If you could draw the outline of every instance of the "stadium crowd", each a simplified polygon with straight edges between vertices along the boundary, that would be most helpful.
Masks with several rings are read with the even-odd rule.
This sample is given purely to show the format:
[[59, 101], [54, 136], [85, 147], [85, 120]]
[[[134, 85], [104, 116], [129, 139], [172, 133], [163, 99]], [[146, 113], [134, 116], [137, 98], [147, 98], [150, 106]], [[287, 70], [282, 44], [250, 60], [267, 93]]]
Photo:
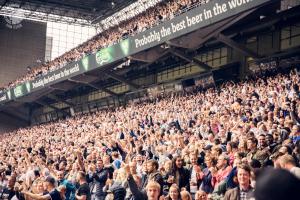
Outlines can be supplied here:
[[295, 69], [286, 74], [278, 73], [253, 77], [241, 82], [227, 82], [218, 87], [191, 94], [172, 95], [109, 110], [77, 116], [63, 120], [21, 129], [0, 135], [0, 199], [4, 199], [101, 200], [142, 200], [146, 199], [153, 200], [203, 200], [212, 199], [239, 200], [254, 199], [258, 200], [299, 199], [300, 177], [300, 111], [299, 74]]
[[184, 0], [180, 1], [174, 0], [168, 0], [162, 2], [156, 6], [151, 8], [131, 19], [123, 22], [117, 26], [111, 28], [100, 33], [91, 39], [77, 47], [67, 52], [61, 56], [51, 61], [42, 64], [36, 67], [29, 68], [28, 72], [23, 76], [14, 81], [10, 82], [7, 86], [0, 86], [0, 89], [5, 89], [12, 88], [24, 82], [33, 80], [38, 77], [41, 76], [65, 66], [69, 63], [79, 60], [85, 56], [93, 53], [102, 48], [116, 43], [126, 37], [134, 35], [150, 28], [162, 22], [162, 21], [171, 19], [185, 10], [201, 5], [208, 2], [210, 0]]

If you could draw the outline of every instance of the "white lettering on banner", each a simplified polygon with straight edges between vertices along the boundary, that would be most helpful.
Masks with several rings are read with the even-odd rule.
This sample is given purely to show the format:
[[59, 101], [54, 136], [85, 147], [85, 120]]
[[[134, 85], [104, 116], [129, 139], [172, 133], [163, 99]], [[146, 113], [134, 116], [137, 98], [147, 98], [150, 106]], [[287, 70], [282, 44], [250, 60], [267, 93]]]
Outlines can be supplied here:
[[71, 72], [67, 69], [64, 69], [64, 76], [68, 76], [70, 73]]
[[44, 82], [42, 78], [41, 80], [40, 80], [36, 82], [32, 82], [32, 85], [33, 89], [40, 87], [44, 87]]
[[233, 9], [240, 6], [244, 4], [246, 4], [252, 1], [253, 0], [232, 0], [228, 2], [230, 9]]
[[4, 95], [0, 97], [0, 102], [4, 101], [8, 100], [7, 99], [6, 95]]
[[154, 30], [153, 32], [150, 32], [150, 35], [146, 36], [144, 34], [142, 39], [135, 39], [136, 47], [136, 48], [140, 48], [138, 47], [143, 46], [150, 43], [155, 41], [160, 42], [161, 38], [160, 33], [159, 33]]
[[186, 16], [187, 26], [189, 27], [198, 23], [202, 22], [203, 21], [202, 14], [201, 12], [199, 15], [197, 15], [194, 17], [189, 18], [189, 16]]
[[[134, 39], [135, 45], [136, 48], [140, 48], [154, 42], [160, 42], [164, 38], [171, 35], [197, 25], [206, 21], [211, 20], [215, 17], [219, 15], [224, 15], [229, 12], [245, 5], [254, 0], [228, 0], [221, 3], [220, 2], [212, 3], [214, 2], [207, 3], [210, 4], [203, 9], [200, 9], [189, 15], [187, 14], [182, 20], [178, 20], [178, 18], [174, 18], [168, 23], [155, 30], [147, 31], [144, 34], [142, 33], [136, 36], [140, 38]], [[179, 34], [174, 36], [179, 36]], [[209, 22], [212, 23], [214, 22]]]
[[32, 85], [33, 89], [39, 88], [40, 87], [44, 87], [46, 85], [51, 83], [55, 81], [63, 78], [73, 74], [80, 71], [80, 69], [79, 64], [75, 64], [72, 68], [68, 69], [64, 69], [63, 71], [58, 71], [51, 75], [46, 76], [39, 80], [40, 81], [32, 82]]
[[185, 21], [181, 21], [180, 23], [175, 24], [171, 23], [172, 31], [174, 33], [181, 30], [186, 28]]
[[80, 71], [79, 64], [75, 64], [75, 66], [74, 67], [70, 69], [70, 73], [72, 74]]

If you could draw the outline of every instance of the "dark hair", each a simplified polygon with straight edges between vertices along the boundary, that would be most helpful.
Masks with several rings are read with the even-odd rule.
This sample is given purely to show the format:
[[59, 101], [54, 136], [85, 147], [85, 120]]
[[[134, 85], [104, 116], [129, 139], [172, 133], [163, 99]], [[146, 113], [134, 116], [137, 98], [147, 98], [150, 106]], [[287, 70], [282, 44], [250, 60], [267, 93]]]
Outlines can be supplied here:
[[52, 176], [48, 176], [45, 181], [49, 183], [54, 186], [56, 181], [55, 180]]
[[80, 179], [85, 179], [86, 178], [86, 174], [82, 171], [79, 171], [78, 174], [80, 175]]
[[250, 137], [246, 140], [249, 141], [250, 139], [251, 142], [257, 145], [258, 144], [258, 140], [254, 137]]
[[252, 171], [250, 166], [246, 164], [242, 164], [238, 166], [238, 170], [241, 169], [245, 170], [246, 171], [250, 174], [248, 175], [251, 175], [251, 171]]
[[261, 163], [256, 159], [252, 159], [249, 164], [250, 164], [251, 168], [261, 168]]
[[147, 163], [151, 163], [151, 165], [155, 167], [156, 170], [158, 170], [159, 166], [158, 162], [156, 160], [152, 159], [150, 160], [148, 160]]
[[182, 159], [183, 165], [184, 167], [184, 159], [180, 156], [179, 155], [174, 157], [173, 156], [172, 163], [172, 167], [174, 171], [174, 172], [178, 169], [176, 165], [176, 160], [180, 159], [181, 161]]
[[259, 134], [259, 138], [261, 136], [266, 137], [266, 135], [262, 133], [263, 134]]
[[214, 143], [216, 144], [214, 145], [218, 145], [222, 143], [221, 142], [219, 138], [215, 138]]
[[230, 141], [232, 142], [229, 142], [229, 145], [232, 147], [230, 148], [237, 149], [238, 149], [238, 143], [234, 142]]
[[38, 177], [40, 176], [40, 174], [39, 170], [34, 170], [34, 175]]

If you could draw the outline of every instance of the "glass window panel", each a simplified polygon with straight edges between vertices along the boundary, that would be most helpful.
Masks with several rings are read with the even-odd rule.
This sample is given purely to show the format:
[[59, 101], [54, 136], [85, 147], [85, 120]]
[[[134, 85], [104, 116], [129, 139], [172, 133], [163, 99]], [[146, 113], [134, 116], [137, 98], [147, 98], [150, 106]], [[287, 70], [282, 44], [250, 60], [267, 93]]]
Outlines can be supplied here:
[[294, 25], [296, 26], [292, 26], [292, 36], [300, 35], [300, 25]]
[[284, 39], [286, 40], [282, 40], [281, 43], [281, 49], [286, 49], [290, 47], [290, 40], [288, 39]]
[[290, 37], [290, 28], [288, 27], [289, 28], [285, 28], [281, 30], [281, 39], [285, 39], [289, 37]]
[[296, 47], [294, 46], [299, 46], [300, 44], [300, 34], [299, 36], [293, 37], [291, 39], [291, 46]]
[[212, 60], [212, 51], [210, 51], [208, 52], [207, 61]]
[[214, 67], [218, 67], [220, 64], [220, 59], [216, 59], [214, 60], [213, 61], [213, 65]]
[[224, 46], [221, 50], [221, 55], [222, 57], [227, 56], [227, 48], [225, 47]]

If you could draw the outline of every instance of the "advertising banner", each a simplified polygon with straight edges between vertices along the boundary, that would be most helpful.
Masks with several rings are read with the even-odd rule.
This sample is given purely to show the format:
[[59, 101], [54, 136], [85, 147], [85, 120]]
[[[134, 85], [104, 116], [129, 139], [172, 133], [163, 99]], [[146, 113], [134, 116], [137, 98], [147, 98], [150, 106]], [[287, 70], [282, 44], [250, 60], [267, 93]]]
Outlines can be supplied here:
[[18, 98], [32, 92], [70, 78], [88, 71], [105, 66], [106, 65], [122, 59], [161, 44], [165, 42], [179, 37], [196, 30], [241, 13], [266, 3], [271, 2], [271, 0], [213, 0], [178, 16], [161, 24], [136, 35], [123, 40], [118, 43], [99, 50], [94, 54], [85, 57], [79, 61], [68, 64], [64, 67], [49, 73], [30, 82], [27, 82], [7, 91], [0, 93], [0, 104], [8, 101], [12, 99]]

